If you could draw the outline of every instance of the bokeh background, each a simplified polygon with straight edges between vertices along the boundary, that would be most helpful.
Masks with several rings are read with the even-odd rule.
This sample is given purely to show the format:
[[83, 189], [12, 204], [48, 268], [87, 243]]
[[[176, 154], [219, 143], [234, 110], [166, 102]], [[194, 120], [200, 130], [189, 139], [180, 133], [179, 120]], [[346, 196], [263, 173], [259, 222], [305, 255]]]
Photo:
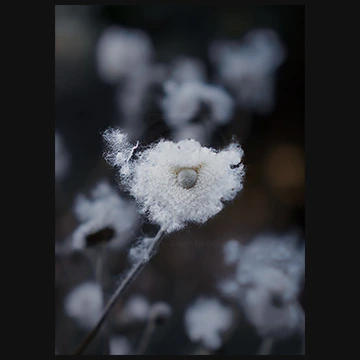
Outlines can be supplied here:
[[[106, 179], [115, 185], [115, 171], [101, 158], [104, 150], [101, 134], [108, 126], [121, 125], [115, 103], [115, 87], [101, 81], [96, 66], [96, 44], [103, 30], [112, 24], [143, 30], [150, 36], [156, 52], [156, 61], [166, 63], [181, 55], [197, 57], [205, 63], [209, 79], [213, 70], [208, 58], [209, 44], [216, 38], [240, 39], [250, 30], [258, 28], [271, 28], [277, 32], [287, 51], [286, 59], [277, 72], [275, 109], [270, 114], [260, 115], [237, 112], [230, 124], [216, 130], [211, 142], [211, 146], [225, 146], [235, 134], [245, 152], [243, 161], [246, 167], [244, 189], [232, 203], [226, 206], [222, 212], [202, 226], [194, 225], [165, 238], [158, 253], [130, 287], [114, 310], [115, 314], [131, 294], [141, 294], [151, 301], [165, 300], [173, 307], [173, 316], [167, 325], [156, 332], [147, 350], [147, 354], [183, 354], [192, 352], [192, 346], [184, 331], [183, 314], [186, 307], [196, 296], [206, 294], [218, 296], [215, 282], [227, 272], [221, 254], [221, 245], [232, 238], [246, 243], [259, 233], [270, 230], [280, 234], [295, 229], [305, 236], [304, 211], [305, 207], [304, 98], [304, 50], [304, 6], [213, 7], [160, 5], [156, 6], [80, 6], [56, 5], [55, 10], [55, 129], [61, 135], [70, 159], [69, 172], [61, 183], [56, 183], [56, 226], [55, 241], [60, 245], [78, 225], [72, 209], [75, 197], [90, 190], [99, 180]], [[56, 311], [55, 346], [59, 354], [70, 354], [85, 334], [63, 311], [63, 299], [76, 284], [95, 276], [86, 253], [75, 253], [55, 256], [55, 297]], [[254, 354], [261, 340], [246, 321], [240, 321], [238, 330], [221, 351], [226, 354]], [[141, 142], [148, 143], [170, 134], [160, 111], [153, 110], [145, 116], [145, 130]], [[114, 290], [118, 277], [127, 267], [126, 252], [107, 252], [108, 281], [105, 289], [110, 294]], [[299, 350], [300, 339], [292, 338], [276, 343], [273, 354], [296, 354]], [[102, 333], [86, 352], [100, 354], [104, 351]], [[143, 234], [154, 234], [156, 229], [144, 220], [134, 239]], [[135, 329], [133, 337], [135, 342], [142, 329]]]

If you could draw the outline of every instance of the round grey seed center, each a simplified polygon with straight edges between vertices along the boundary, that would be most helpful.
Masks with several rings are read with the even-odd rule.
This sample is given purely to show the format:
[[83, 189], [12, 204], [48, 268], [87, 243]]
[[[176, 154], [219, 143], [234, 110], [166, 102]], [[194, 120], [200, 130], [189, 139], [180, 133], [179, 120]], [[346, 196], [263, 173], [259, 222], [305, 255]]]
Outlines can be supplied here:
[[197, 173], [195, 170], [191, 169], [184, 169], [180, 171], [177, 176], [177, 179], [180, 185], [184, 188], [188, 189], [194, 186], [197, 180]]

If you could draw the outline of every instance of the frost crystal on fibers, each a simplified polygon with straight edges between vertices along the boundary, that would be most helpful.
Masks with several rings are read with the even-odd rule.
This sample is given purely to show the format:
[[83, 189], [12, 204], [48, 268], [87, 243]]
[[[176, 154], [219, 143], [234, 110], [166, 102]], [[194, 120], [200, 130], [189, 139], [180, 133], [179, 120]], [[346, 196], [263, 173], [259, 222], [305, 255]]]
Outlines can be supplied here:
[[86, 282], [81, 284], [72, 290], [68, 295], [65, 300], [65, 311], [67, 315], [73, 318], [83, 327], [87, 329], [95, 325], [98, 319], [101, 314], [103, 307], [103, 299], [101, 290], [98, 284], [91, 282]]
[[132, 230], [138, 219], [136, 208], [132, 204], [121, 198], [119, 194], [106, 182], [100, 182], [93, 190], [89, 199], [82, 195], [77, 198], [74, 207], [74, 211], [77, 218], [82, 222], [72, 235], [72, 248], [79, 249], [86, 247], [86, 237], [91, 234], [95, 233], [105, 228], [112, 228], [115, 232], [114, 237], [109, 244], [111, 246], [117, 246], [121, 247], [127, 243]]
[[222, 343], [221, 335], [230, 328], [232, 324], [232, 318], [233, 314], [231, 309], [223, 305], [215, 298], [199, 298], [188, 308], [185, 314], [185, 324], [187, 333], [190, 339], [194, 342], [200, 341], [203, 345], [212, 350], [214, 350], [220, 347]]
[[[223, 209], [223, 201], [232, 200], [243, 187], [244, 165], [240, 162], [244, 152], [238, 144], [233, 143], [227, 148], [221, 151], [216, 151], [210, 148], [203, 147], [197, 142], [193, 140], [185, 140], [177, 143], [162, 140], [156, 144], [134, 154], [133, 153], [138, 144], [134, 146], [127, 141], [127, 136], [120, 131], [110, 129], [103, 135], [109, 146], [109, 152], [104, 155], [111, 165], [120, 167], [120, 179], [122, 183], [136, 200], [140, 208], [141, 213], [146, 214], [152, 222], [158, 224], [168, 233], [183, 228], [188, 222], [203, 223]], [[186, 169], [196, 172], [197, 179], [194, 186], [188, 188], [184, 187], [184, 182], [179, 176]]]

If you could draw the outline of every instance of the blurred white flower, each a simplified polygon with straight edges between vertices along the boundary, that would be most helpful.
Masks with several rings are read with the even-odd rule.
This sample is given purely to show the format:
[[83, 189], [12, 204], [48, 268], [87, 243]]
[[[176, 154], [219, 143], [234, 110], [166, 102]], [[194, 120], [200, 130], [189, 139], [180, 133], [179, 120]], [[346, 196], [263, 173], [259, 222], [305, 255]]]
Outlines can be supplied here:
[[126, 337], [122, 336], [113, 336], [112, 338], [111, 336], [109, 343], [110, 351], [110, 355], [130, 355], [131, 353], [131, 345], [129, 341]]
[[222, 83], [236, 93], [238, 105], [262, 113], [267, 113], [273, 110], [275, 95], [275, 72], [285, 59], [286, 52], [277, 34], [272, 29], [258, 29], [250, 32], [244, 37], [243, 41], [222, 41], [214, 42], [210, 48], [210, 57], [212, 61], [216, 66], [219, 78]]
[[116, 98], [116, 103], [124, 129], [130, 134], [132, 138], [140, 137], [144, 129], [143, 122], [143, 118], [146, 108], [146, 104], [147, 98], [151, 85], [157, 82], [160, 75], [151, 63], [154, 53], [153, 46], [150, 39], [147, 34], [140, 30], [125, 28], [117, 26], [112, 26], [105, 29], [98, 42], [97, 51], [97, 62], [99, 75], [106, 82], [117, 85]]
[[222, 88], [197, 82], [186, 82], [179, 84], [172, 82], [167, 82], [164, 88], [166, 94], [161, 104], [165, 120], [170, 127], [175, 128], [180, 128], [188, 123], [196, 117], [203, 107], [208, 107], [210, 114], [204, 114], [205, 118], [210, 120], [219, 125], [222, 125], [230, 121], [234, 108], [234, 102], [230, 95]]
[[148, 300], [144, 296], [138, 295], [133, 295], [128, 299], [119, 316], [119, 321], [123, 324], [128, 324], [134, 322], [142, 322], [147, 320], [150, 310], [151, 306]]
[[164, 302], [157, 302], [151, 306], [148, 317], [149, 317], [150, 321], [154, 322], [157, 326], [162, 324], [170, 318], [173, 312], [173, 311], [170, 305]]
[[239, 257], [240, 257], [241, 247], [240, 243], [238, 241], [234, 240], [229, 240], [224, 246], [224, 254], [225, 262], [228, 264], [232, 264], [238, 261]]
[[[162, 140], [144, 150], [138, 151], [135, 157], [132, 153], [136, 146], [131, 145], [126, 136], [119, 130], [111, 129], [105, 132], [104, 137], [108, 144], [109, 150], [105, 157], [111, 165], [119, 167], [120, 181], [136, 200], [140, 208], [141, 213], [146, 214], [152, 222], [158, 224], [165, 232], [171, 232], [183, 228], [188, 222], [203, 223], [223, 209], [224, 201], [232, 200], [243, 187], [244, 166], [241, 162], [243, 151], [239, 144], [233, 143], [227, 148], [221, 151], [203, 147], [197, 142], [193, 140], [186, 140], [176, 143]], [[117, 149], [124, 149], [120, 152], [116, 152]]]
[[74, 318], [79, 324], [81, 326], [87, 329], [91, 328], [95, 325], [101, 314], [103, 307], [103, 298], [101, 290], [98, 284], [91, 282], [86, 282], [79, 285], [72, 290], [67, 296], [64, 303], [65, 313], [70, 317]]
[[174, 128], [172, 134], [172, 139], [177, 142], [188, 139], [192, 139], [198, 142], [203, 145], [207, 144], [214, 129], [213, 123], [208, 122], [204, 123], [188, 123], [183, 126], [179, 128]]
[[177, 83], [194, 82], [204, 82], [206, 79], [206, 70], [204, 64], [198, 59], [192, 57], [184, 56], [180, 56], [174, 60], [170, 66], [170, 76], [169, 78], [173, 81]]
[[63, 140], [61, 136], [58, 132], [55, 132], [55, 180], [58, 182], [62, 182], [68, 173], [70, 164], [70, 159], [69, 154], [63, 142]]
[[273, 268], [264, 266], [265, 267], [254, 270], [250, 282], [243, 285], [249, 288], [242, 294], [242, 305], [248, 319], [257, 330], [260, 336], [268, 336], [280, 338], [290, 336], [297, 330], [299, 330], [299, 324], [301, 317], [301, 310], [300, 306], [296, 300], [297, 291], [296, 284], [292, 283], [290, 279], [280, 271]]
[[138, 68], [136, 72], [128, 76], [121, 85], [117, 88], [116, 95], [116, 101], [117, 109], [121, 119], [123, 128], [134, 138], [140, 137], [145, 129], [144, 127], [143, 120], [147, 107], [147, 101], [149, 97], [150, 86], [154, 84], [156, 80], [155, 75], [152, 74], [152, 69], [144, 63], [144, 66]]
[[222, 345], [222, 336], [232, 325], [233, 314], [231, 309], [221, 304], [219, 300], [215, 298], [199, 298], [186, 310], [185, 317], [185, 326], [188, 337], [194, 342], [201, 342], [203, 346], [204, 346], [211, 350], [215, 350]]
[[137, 210], [133, 204], [127, 201], [120, 196], [115, 189], [110, 186], [107, 182], [100, 182], [93, 190], [89, 199], [82, 195], [78, 196], [74, 205], [74, 212], [77, 218], [81, 223], [72, 235], [72, 249], [82, 249], [92, 244], [88, 244], [89, 236], [103, 230], [107, 230], [107, 238], [103, 241], [110, 241], [107, 246], [114, 247], [123, 247], [130, 240], [134, 227], [138, 220]]
[[268, 266], [276, 269], [283, 273], [291, 279], [292, 283], [297, 284], [301, 282], [304, 275], [305, 267], [305, 260], [304, 247], [299, 249], [297, 246], [298, 234], [292, 232], [281, 236], [270, 234], [261, 234], [254, 238], [248, 245], [243, 247], [240, 255], [240, 259], [238, 271], [239, 274], [250, 271], [255, 268], [261, 266]]
[[[295, 233], [290, 233], [284, 236], [277, 236], [269, 234], [263, 234], [258, 236], [246, 246], [240, 244], [240, 249], [236, 260], [237, 266], [235, 277], [222, 281], [219, 285], [219, 289], [224, 295], [233, 297], [239, 301], [244, 310], [246, 316], [250, 322], [257, 330], [260, 336], [268, 336], [280, 338], [290, 336], [299, 329], [302, 310], [298, 302], [300, 286], [304, 276], [304, 247], [298, 249], [297, 244], [297, 238]], [[225, 255], [227, 256], [230, 249], [234, 245], [233, 240], [225, 246]], [[224, 259], [228, 264], [233, 263]]]
[[96, 51], [98, 71], [103, 80], [110, 83], [116, 83], [136, 73], [139, 69], [147, 65], [151, 61], [154, 50], [150, 38], [143, 31], [135, 29], [130, 29], [117, 26], [111, 26], [106, 28], [99, 39]]

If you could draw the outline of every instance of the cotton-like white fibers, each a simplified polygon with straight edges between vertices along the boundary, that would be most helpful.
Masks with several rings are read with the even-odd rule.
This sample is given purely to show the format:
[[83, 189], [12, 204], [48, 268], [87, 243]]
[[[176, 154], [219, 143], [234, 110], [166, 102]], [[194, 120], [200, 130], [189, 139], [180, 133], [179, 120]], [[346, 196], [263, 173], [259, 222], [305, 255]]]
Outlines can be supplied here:
[[[204, 147], [194, 140], [185, 140], [177, 143], [163, 140], [143, 150], [137, 152], [135, 156], [131, 156], [135, 147], [120, 130], [109, 130], [103, 136], [108, 143], [109, 152], [104, 155], [111, 165], [119, 167], [120, 183], [127, 189], [137, 202], [141, 213], [147, 215], [151, 222], [160, 225], [167, 233], [183, 228], [188, 222], [203, 223], [223, 209], [224, 201], [232, 200], [243, 187], [244, 166], [241, 162], [243, 151], [239, 144], [233, 143], [225, 149], [220, 151]], [[182, 186], [185, 180], [179, 181], [179, 176], [186, 169], [192, 173], [196, 172], [196, 180], [191, 187]]]

